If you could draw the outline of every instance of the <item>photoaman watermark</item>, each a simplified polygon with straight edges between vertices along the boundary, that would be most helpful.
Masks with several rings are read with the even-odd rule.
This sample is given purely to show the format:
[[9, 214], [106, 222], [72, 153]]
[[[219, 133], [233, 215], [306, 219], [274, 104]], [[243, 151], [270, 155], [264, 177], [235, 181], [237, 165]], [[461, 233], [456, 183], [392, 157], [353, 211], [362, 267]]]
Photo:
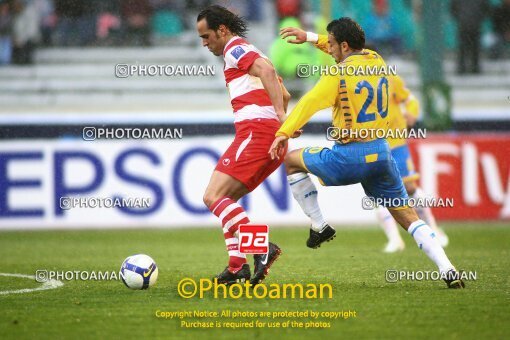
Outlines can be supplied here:
[[227, 285], [218, 283], [217, 279], [200, 279], [197, 281], [191, 278], [184, 278], [179, 281], [177, 288], [178, 293], [181, 297], [187, 299], [195, 297], [202, 298], [206, 296], [211, 296], [216, 299], [238, 299], [243, 297], [250, 299], [263, 299], [267, 298], [272, 299], [322, 299], [326, 298], [333, 299], [333, 288], [331, 284], [315, 284], [311, 283], [307, 284], [296, 283], [280, 284], [274, 283], [269, 285], [263, 284], [252, 285], [249, 281]]

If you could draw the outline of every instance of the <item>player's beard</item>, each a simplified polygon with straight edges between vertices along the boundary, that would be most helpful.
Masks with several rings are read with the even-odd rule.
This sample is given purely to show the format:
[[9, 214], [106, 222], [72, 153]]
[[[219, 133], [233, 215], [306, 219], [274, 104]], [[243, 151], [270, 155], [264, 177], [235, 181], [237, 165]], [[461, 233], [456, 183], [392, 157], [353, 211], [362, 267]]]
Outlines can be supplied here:
[[[219, 46], [217, 50], [209, 50], [216, 56], [221, 56], [223, 53], [223, 49], [224, 47], [220, 49]], [[215, 31], [216, 42], [219, 43], [220, 39], [220, 34], [219, 36], [218, 31]]]

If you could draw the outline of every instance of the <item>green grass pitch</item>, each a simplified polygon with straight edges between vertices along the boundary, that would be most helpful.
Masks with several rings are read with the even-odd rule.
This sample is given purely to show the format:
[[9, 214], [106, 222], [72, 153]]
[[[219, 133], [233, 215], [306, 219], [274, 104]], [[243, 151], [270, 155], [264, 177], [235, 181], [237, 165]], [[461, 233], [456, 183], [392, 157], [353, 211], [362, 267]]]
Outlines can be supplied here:
[[[64, 286], [55, 289], [17, 294], [0, 295], [0, 338], [125, 338], [180, 338], [184, 339], [265, 338], [277, 335], [279, 339], [296, 338], [445, 338], [456, 339], [487, 338], [510, 339], [510, 249], [510, 227], [502, 223], [458, 223], [445, 225], [451, 241], [447, 253], [458, 268], [477, 272], [477, 281], [468, 281], [465, 290], [448, 290], [443, 282], [433, 281], [385, 283], [385, 271], [389, 269], [412, 270], [436, 270], [433, 265], [408, 235], [404, 235], [407, 247], [403, 253], [387, 255], [380, 252], [386, 240], [381, 230], [373, 228], [339, 229], [335, 240], [316, 250], [306, 249], [307, 228], [272, 228], [270, 238], [283, 248], [283, 255], [274, 265], [265, 283], [330, 283], [333, 287], [333, 299], [300, 299], [215, 299], [210, 296], [203, 299], [182, 299], [177, 292], [177, 283], [184, 277], [209, 278], [223, 269], [226, 263], [225, 247], [220, 229], [138, 230], [10, 232], [0, 232], [0, 273], [34, 274], [37, 269], [105, 271], [117, 270], [126, 256], [138, 253], [146, 253], [155, 259], [160, 270], [157, 285], [146, 291], [129, 291], [120, 281], [64, 281]], [[265, 328], [243, 329], [183, 329], [178, 319], [162, 319], [155, 316], [156, 310], [169, 311], [220, 310], [263, 311], [331, 311], [352, 310], [357, 312], [357, 318], [331, 320], [329, 329]], [[0, 291], [39, 287], [38, 283], [26, 278], [0, 277]], [[252, 319], [237, 319], [234, 321], [248, 321]], [[253, 270], [252, 259], [249, 255], [249, 262]]]

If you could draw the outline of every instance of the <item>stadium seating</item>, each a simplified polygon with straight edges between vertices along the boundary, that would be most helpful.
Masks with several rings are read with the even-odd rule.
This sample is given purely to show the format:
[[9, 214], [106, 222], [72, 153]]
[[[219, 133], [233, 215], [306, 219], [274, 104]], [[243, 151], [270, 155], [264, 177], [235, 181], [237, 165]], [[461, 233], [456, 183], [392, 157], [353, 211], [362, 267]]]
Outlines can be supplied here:
[[[0, 68], [0, 99], [2, 112], [11, 112], [14, 108], [18, 110], [38, 108], [79, 107], [85, 109], [92, 107], [109, 110], [136, 108], [153, 109], [201, 109], [205, 108], [230, 109], [223, 78], [221, 59], [213, 57], [210, 53], [197, 45], [191, 46], [183, 46], [148, 48], [128, 48], [44, 49], [37, 51], [35, 65], [22, 67], [10, 66]], [[454, 74], [454, 60], [448, 59], [445, 63], [446, 78], [452, 86], [454, 107], [457, 111], [475, 106], [489, 108], [508, 108], [508, 95], [510, 91], [510, 61], [483, 62], [484, 74], [459, 77]], [[207, 64], [216, 66], [216, 75], [212, 77], [133, 77], [125, 79], [115, 78], [115, 64]], [[419, 95], [420, 77], [417, 63], [404, 58], [394, 57], [386, 61], [397, 66], [397, 70], [404, 78], [412, 90]], [[302, 82], [307, 86], [311, 85], [307, 82]]]

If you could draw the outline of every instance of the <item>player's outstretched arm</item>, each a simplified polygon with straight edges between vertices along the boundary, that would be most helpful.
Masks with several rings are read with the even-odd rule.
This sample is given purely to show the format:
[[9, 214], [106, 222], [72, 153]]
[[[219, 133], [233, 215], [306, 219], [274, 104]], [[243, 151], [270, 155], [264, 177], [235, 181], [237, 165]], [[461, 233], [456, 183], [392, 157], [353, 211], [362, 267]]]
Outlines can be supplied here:
[[283, 78], [280, 76], [278, 76], [278, 80], [280, 83], [282, 91], [283, 96], [283, 100], [284, 110], [286, 114], [288, 107], [288, 103], [290, 102], [291, 96], [291, 95], [286, 88], [283, 82]]
[[248, 71], [250, 75], [260, 78], [265, 90], [268, 94], [278, 117], [281, 122], [285, 121], [285, 117], [284, 101], [283, 97], [282, 88], [275, 70], [273, 66], [264, 58], [257, 58], [253, 63]]
[[287, 42], [293, 44], [301, 44], [307, 42], [307, 33], [303, 30], [299, 28], [291, 27], [285, 27], [287, 28], [282, 28], [280, 31], [281, 38], [284, 39], [288, 37], [295, 37], [292, 39], [288, 39]]
[[292, 39], [288, 39], [287, 42], [293, 44], [301, 44], [307, 42], [313, 43], [315, 47], [328, 54], [329, 54], [329, 46], [328, 39], [326, 35], [319, 35], [315, 33], [311, 32], [306, 32], [299, 28], [291, 27], [281, 28], [280, 32], [281, 38], [284, 39], [288, 37], [295, 37]]

